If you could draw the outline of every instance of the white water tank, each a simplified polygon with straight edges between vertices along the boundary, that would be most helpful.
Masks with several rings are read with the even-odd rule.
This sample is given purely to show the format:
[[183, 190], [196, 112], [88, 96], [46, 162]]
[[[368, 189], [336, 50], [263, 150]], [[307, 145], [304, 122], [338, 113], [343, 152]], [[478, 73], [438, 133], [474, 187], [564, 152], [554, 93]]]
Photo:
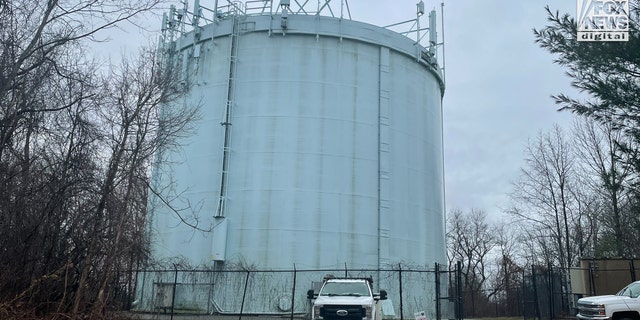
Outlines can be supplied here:
[[195, 124], [195, 133], [179, 141], [181, 148], [176, 151], [165, 150], [161, 157], [168, 162], [154, 170], [154, 186], [172, 186], [162, 189], [173, 210], [153, 195], [148, 210], [154, 257], [158, 259], [181, 259], [200, 266], [248, 264], [260, 269], [293, 269], [334, 268], [386, 268], [400, 263], [431, 267], [435, 263], [446, 264], [442, 121], [443, 80], [439, 68], [424, 48], [405, 36], [384, 28], [346, 19], [304, 14], [248, 14], [219, 14], [220, 19], [176, 40], [176, 58], [182, 65], [186, 83], [191, 84], [188, 102], [201, 105], [202, 118]]

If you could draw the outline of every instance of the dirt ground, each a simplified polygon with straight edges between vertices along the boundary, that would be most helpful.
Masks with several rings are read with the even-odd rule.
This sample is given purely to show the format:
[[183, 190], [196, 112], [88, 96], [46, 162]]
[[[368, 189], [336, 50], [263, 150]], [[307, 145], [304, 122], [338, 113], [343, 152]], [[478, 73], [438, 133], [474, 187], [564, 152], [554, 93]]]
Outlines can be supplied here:
[[[177, 314], [172, 315], [163, 313], [138, 313], [128, 312], [120, 314], [133, 320], [206, 320], [212, 319], [219, 320], [286, 320], [291, 319], [290, 315], [284, 316], [276, 315], [278, 316], [252, 315], [216, 315], [218, 314], [210, 315]], [[297, 315], [292, 319], [296, 320], [303, 320], [307, 318]]]
[[[207, 319], [224, 320], [285, 320], [292, 319], [290, 315], [285, 316], [245, 315], [240, 316], [238, 315], [173, 315], [173, 319], [170, 314], [154, 313], [126, 313], [125, 315], [134, 320], [171, 320], [169, 319], [178, 320], [203, 320]], [[522, 320], [521, 316], [517, 318], [511, 317], [506, 317], [502, 318], [484, 318], [464, 319], [467, 320]], [[296, 315], [293, 319], [296, 320], [304, 320], [308, 318]], [[405, 319], [408, 320], [414, 320], [412, 319]]]

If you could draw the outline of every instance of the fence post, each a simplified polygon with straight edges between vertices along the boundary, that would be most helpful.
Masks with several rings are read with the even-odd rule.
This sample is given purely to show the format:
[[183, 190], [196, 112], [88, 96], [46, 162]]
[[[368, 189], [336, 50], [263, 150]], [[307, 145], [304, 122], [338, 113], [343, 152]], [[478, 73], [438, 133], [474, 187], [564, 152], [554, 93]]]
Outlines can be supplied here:
[[214, 285], [215, 279], [215, 275], [216, 270], [209, 270], [208, 272], [209, 276], [210, 284], [208, 288], [207, 305], [207, 313], [212, 315], [215, 311], [215, 307], [213, 303], [214, 299], [214, 289], [215, 283]]
[[632, 257], [630, 260], [629, 266], [630, 264], [631, 281], [631, 282], [635, 282], [636, 280], [635, 269], [634, 260]]
[[440, 305], [441, 301], [440, 294], [440, 272], [439, 265], [436, 261], [435, 266], [435, 290], [436, 310], [436, 319], [439, 320], [441, 319], [441, 312]]
[[293, 320], [294, 316], [295, 298], [296, 286], [296, 282], [297, 272], [295, 264], [292, 266], [294, 267], [293, 280], [292, 296], [291, 305], [291, 310], [290, 319]]
[[[548, 262], [548, 283], [549, 305], [549, 319], [552, 320], [555, 314], [554, 299], [554, 277], [553, 275], [551, 262]], [[562, 300], [562, 295], [561, 298]]]
[[173, 288], [172, 293], [171, 308], [171, 312], [170, 319], [173, 320], [174, 310], [175, 300], [177, 284], [178, 275], [178, 271], [177, 266], [174, 265], [175, 270]]
[[[524, 311], [525, 310], [521, 309], [523, 306], [516, 302], [518, 302], [524, 299], [523, 295], [521, 295], [520, 289], [521, 289], [520, 287], [516, 287], [516, 300], [515, 298], [516, 304], [516, 310], [517, 314], [524, 314]], [[524, 287], [522, 287], [522, 288], [524, 292]], [[511, 306], [509, 309], [512, 310]]]
[[461, 261], [457, 261], [456, 270], [456, 280], [457, 302], [457, 308], [456, 313], [457, 320], [462, 320], [464, 316], [463, 311], [464, 313], [463, 304], [462, 279], [462, 263]]
[[595, 262], [591, 261], [589, 263], [589, 270], [588, 268], [589, 274], [590, 294], [590, 295], [595, 296], [596, 294], [595, 282], [594, 275], [594, 263]]
[[527, 318], [527, 307], [526, 292], [527, 292], [526, 287], [526, 273], [525, 268], [522, 268], [522, 286], [523, 290], [522, 299], [522, 307], [523, 313], [522, 311], [523, 316], [523, 320], [526, 320]]
[[540, 320], [542, 320], [539, 306], [539, 302], [537, 289], [536, 278], [535, 265], [532, 265], [532, 275], [531, 273], [534, 298], [534, 306], [536, 317]]
[[402, 284], [402, 271], [401, 264], [399, 264], [399, 270], [398, 268], [399, 276], [399, 288], [400, 306], [400, 319], [404, 319], [403, 312], [403, 303]]
[[248, 287], [248, 282], [250, 274], [250, 271], [247, 271], [247, 274], [245, 279], [245, 283], [242, 300], [241, 305], [240, 313], [239, 316], [239, 320], [243, 319], [242, 318], [243, 313], [244, 309], [245, 300]]
[[[137, 292], [137, 288], [139, 284], [138, 280], [140, 276], [140, 273], [142, 273], [142, 277], [141, 284], [140, 293], [138, 298], [139, 300], [139, 304], [142, 308], [143, 307], [145, 302], [145, 295], [146, 277], [147, 271], [145, 270], [146, 271], [137, 270], [135, 279], [136, 283], [136, 291], [134, 292]], [[152, 291], [153, 293], [153, 288]], [[153, 299], [152, 302], [153, 304]]]

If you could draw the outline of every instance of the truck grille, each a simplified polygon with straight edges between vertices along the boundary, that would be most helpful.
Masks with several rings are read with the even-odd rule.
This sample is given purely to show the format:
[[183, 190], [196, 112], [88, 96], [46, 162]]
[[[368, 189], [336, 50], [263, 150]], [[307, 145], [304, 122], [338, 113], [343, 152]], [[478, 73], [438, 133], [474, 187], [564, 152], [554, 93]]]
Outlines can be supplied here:
[[366, 310], [362, 306], [358, 305], [324, 305], [320, 310], [320, 316], [327, 320], [338, 319], [361, 319], [366, 317]]
[[586, 310], [583, 309], [579, 310], [579, 312], [581, 315], [588, 316], [594, 316], [598, 315], [598, 312], [591, 310]]
[[578, 308], [579, 315], [581, 315], [585, 317], [600, 317], [604, 316], [604, 309], [600, 305], [588, 303], [584, 303], [578, 302], [577, 306]]

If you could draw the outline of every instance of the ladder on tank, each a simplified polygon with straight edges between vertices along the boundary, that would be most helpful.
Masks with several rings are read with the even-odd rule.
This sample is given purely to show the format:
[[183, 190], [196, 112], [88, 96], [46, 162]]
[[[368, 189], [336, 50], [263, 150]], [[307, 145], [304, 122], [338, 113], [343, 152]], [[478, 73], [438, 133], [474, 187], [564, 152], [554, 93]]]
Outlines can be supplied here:
[[223, 142], [223, 155], [220, 182], [220, 192], [216, 211], [214, 217], [221, 218], [225, 217], [225, 209], [227, 197], [227, 192], [229, 169], [230, 148], [232, 123], [232, 114], [234, 105], [235, 87], [235, 79], [237, 67], [237, 54], [239, 38], [239, 20], [245, 16], [242, 9], [236, 7], [232, 15], [232, 31], [230, 35], [229, 64], [229, 75], [227, 81], [227, 96], [223, 120], [220, 124], [224, 127]]

